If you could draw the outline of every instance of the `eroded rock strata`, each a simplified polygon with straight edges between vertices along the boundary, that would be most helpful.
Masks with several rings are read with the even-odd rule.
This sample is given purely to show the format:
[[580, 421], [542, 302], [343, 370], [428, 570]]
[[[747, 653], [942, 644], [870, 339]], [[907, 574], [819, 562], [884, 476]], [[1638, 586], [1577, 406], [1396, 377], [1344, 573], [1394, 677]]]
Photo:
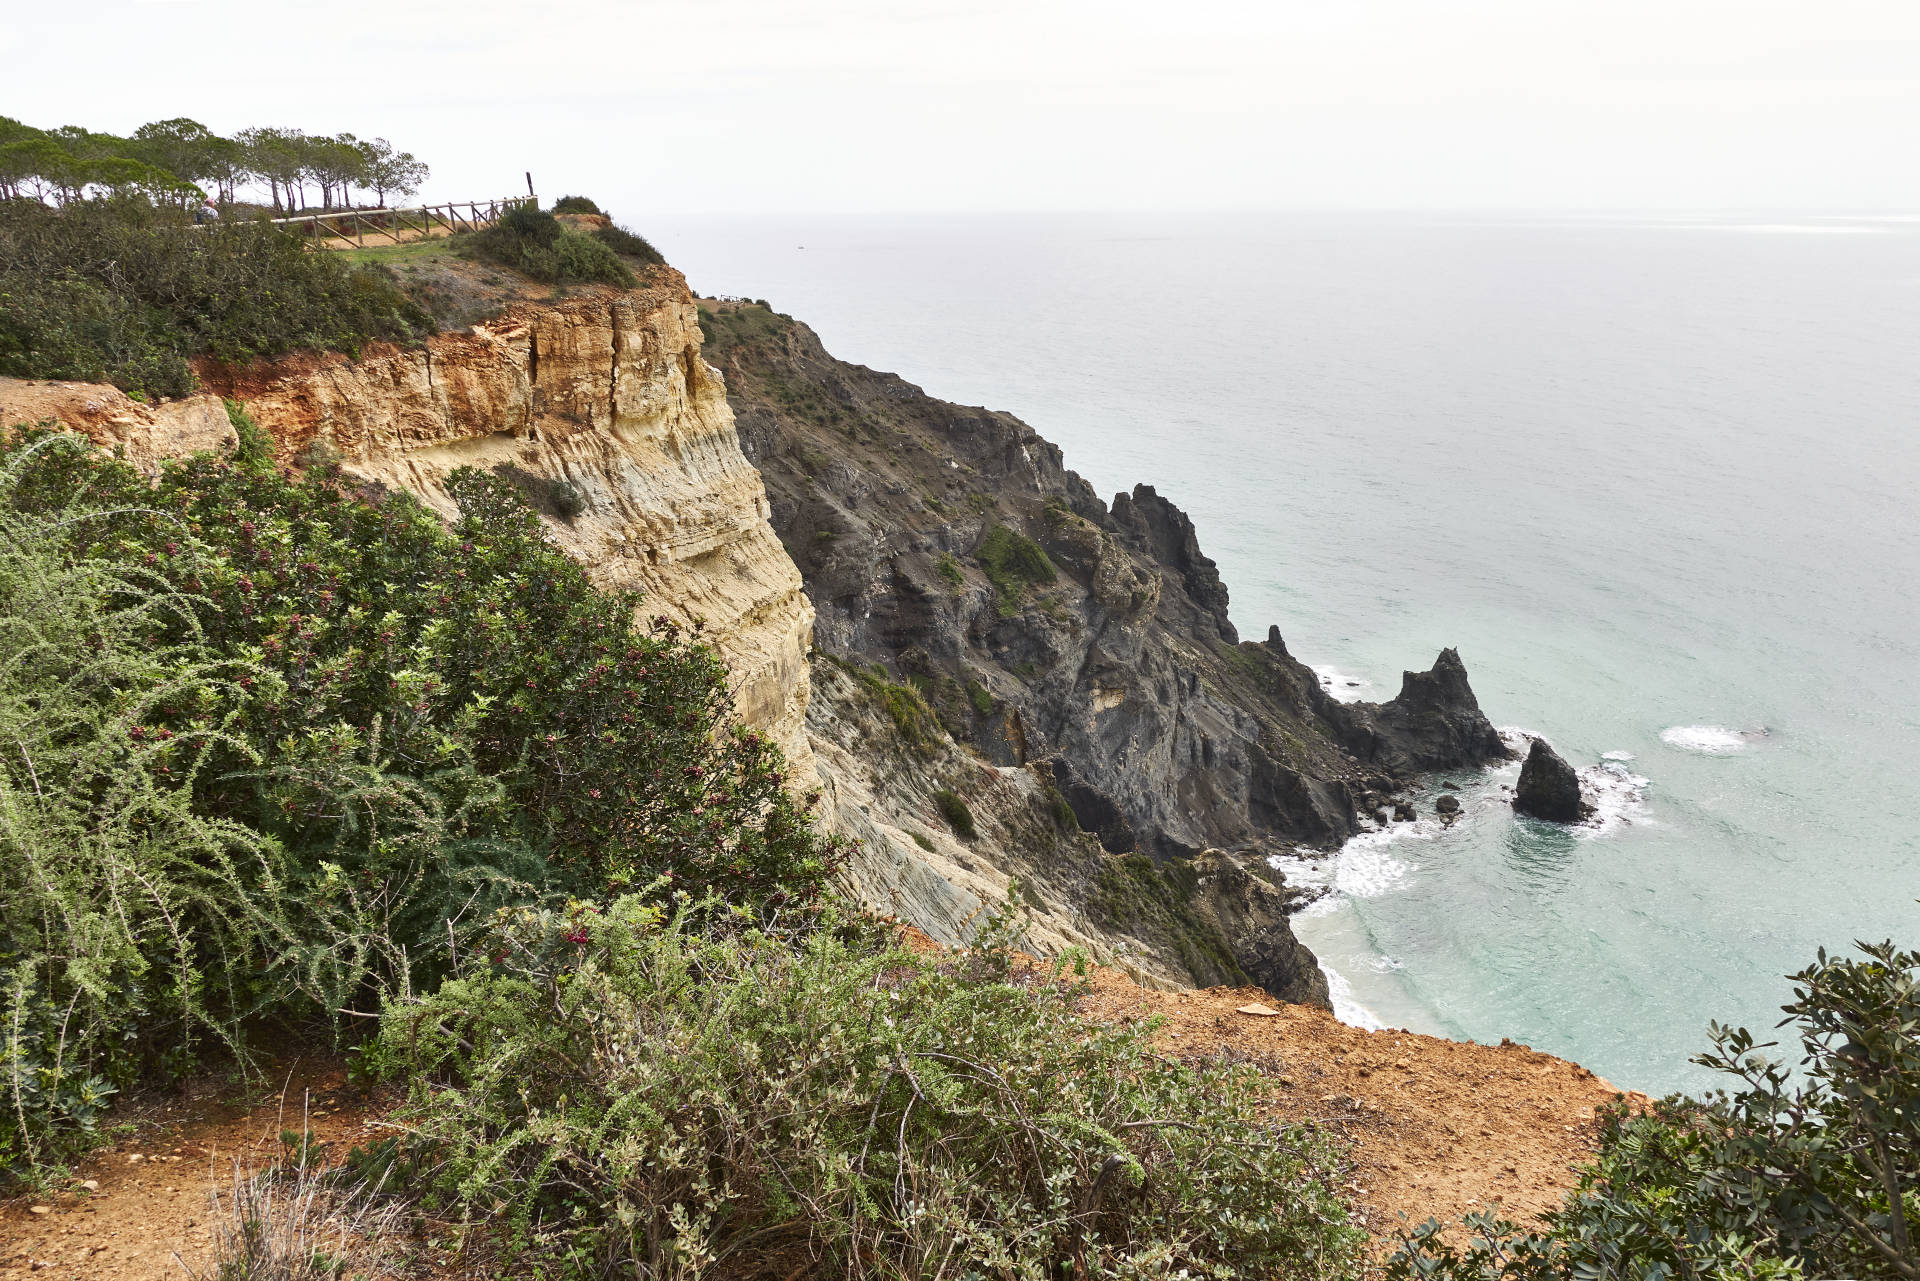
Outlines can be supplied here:
[[[1048, 442], [1011, 415], [939, 402], [897, 376], [833, 360], [809, 328], [752, 305], [702, 302], [708, 357], [723, 369], [744, 448], [766, 480], [775, 528], [799, 567], [816, 606], [815, 664], [859, 673], [911, 721], [922, 714], [1003, 774], [1021, 770], [1043, 780], [1034, 804], [1051, 806], [1062, 832], [1054, 842], [975, 843], [975, 858], [1027, 880], [1089, 883], [1075, 907], [1084, 930], [1130, 933], [1156, 921], [1158, 961], [1184, 980], [1207, 983], [1226, 966], [1293, 1000], [1325, 1000], [1324, 982], [1285, 924], [1293, 896], [1264, 856], [1344, 841], [1416, 773], [1504, 759], [1508, 752], [1478, 707], [1457, 653], [1443, 651], [1429, 672], [1407, 672], [1400, 695], [1385, 704], [1339, 704], [1289, 651], [1276, 627], [1260, 642], [1242, 642], [1228, 615], [1228, 592], [1185, 513], [1146, 484], [1105, 503]], [[872, 746], [850, 742], [829, 692], [808, 717], [817, 753], [840, 761], [842, 777], [885, 768]], [[903, 883], [919, 879], [926, 852], [893, 839], [884, 862]], [[885, 900], [887, 871], [870, 867], [868, 894]], [[1237, 887], [1225, 898], [1208, 888], [1231, 876]]]

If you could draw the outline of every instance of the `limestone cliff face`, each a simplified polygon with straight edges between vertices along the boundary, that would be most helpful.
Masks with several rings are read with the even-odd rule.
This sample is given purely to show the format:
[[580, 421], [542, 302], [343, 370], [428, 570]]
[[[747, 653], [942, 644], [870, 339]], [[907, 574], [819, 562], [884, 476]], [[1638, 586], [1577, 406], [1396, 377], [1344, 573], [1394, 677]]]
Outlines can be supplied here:
[[538, 498], [563, 480], [585, 501], [576, 516], [546, 513], [554, 538], [602, 584], [646, 592], [645, 609], [688, 623], [697, 621], [731, 668], [740, 716], [777, 736], [802, 781], [815, 772], [804, 727], [813, 611], [796, 568], [774, 535], [762, 479], [741, 453], [721, 378], [700, 356], [701, 335], [692, 298], [678, 273], [659, 272], [641, 290], [603, 290], [550, 304], [517, 303], [496, 320], [435, 338], [418, 350], [372, 346], [355, 361], [339, 355], [306, 355], [238, 371], [202, 370], [212, 394], [154, 407], [137, 405], [110, 387], [44, 383], [0, 385], [0, 418], [10, 423], [57, 419], [124, 448], [137, 464], [224, 444], [230, 433], [217, 394], [241, 399], [290, 463], [318, 442], [333, 448], [350, 475], [411, 493], [450, 515], [445, 479], [461, 465], [504, 470]]

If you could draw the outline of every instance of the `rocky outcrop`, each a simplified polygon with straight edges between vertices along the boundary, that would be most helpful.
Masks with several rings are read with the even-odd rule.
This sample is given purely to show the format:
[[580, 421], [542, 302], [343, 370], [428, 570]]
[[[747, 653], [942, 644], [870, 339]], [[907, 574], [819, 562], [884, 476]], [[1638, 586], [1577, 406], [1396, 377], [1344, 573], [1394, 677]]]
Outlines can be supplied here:
[[156, 474], [164, 461], [201, 452], [222, 452], [236, 444], [236, 436], [223, 405], [215, 397], [203, 395], [154, 403], [133, 400], [115, 387], [99, 384], [0, 378], [0, 429], [24, 425], [55, 424], [76, 430], [119, 454], [147, 475]]
[[1263, 860], [1240, 857], [1212, 849], [1197, 856], [1191, 864], [1197, 879], [1195, 902], [1196, 914], [1214, 926], [1248, 976], [1266, 991], [1298, 1004], [1331, 1005], [1327, 980], [1312, 952], [1295, 938], [1286, 920], [1299, 899]]
[[559, 303], [516, 302], [495, 319], [409, 349], [372, 345], [357, 358], [310, 354], [236, 371], [207, 366], [200, 375], [214, 394], [148, 408], [109, 388], [67, 384], [0, 386], [0, 416], [11, 422], [63, 420], [148, 466], [161, 457], [221, 446], [231, 437], [219, 395], [241, 399], [290, 465], [324, 445], [359, 480], [413, 493], [438, 511], [452, 514], [445, 478], [461, 465], [493, 470], [512, 477], [545, 512], [551, 534], [600, 584], [645, 592], [644, 610], [702, 626], [732, 671], [738, 713], [776, 736], [793, 761], [796, 780], [811, 780], [811, 754], [804, 730], [812, 613], [799, 574], [768, 524], [769, 507], [759, 476], [741, 453], [721, 380], [702, 358], [694, 301], [679, 274], [658, 268], [637, 291], [595, 289]]
[[1560, 823], [1577, 823], [1592, 815], [1593, 807], [1583, 799], [1579, 778], [1575, 770], [1542, 739], [1535, 737], [1523, 765], [1512, 802], [1516, 812]]
[[[1228, 613], [1228, 592], [1188, 516], [1148, 485], [1103, 502], [1050, 443], [1011, 415], [937, 401], [896, 376], [833, 360], [808, 328], [754, 305], [702, 303], [710, 357], [724, 370], [744, 448], [766, 479], [774, 523], [816, 602], [816, 680], [825, 663], [880, 671], [886, 681], [912, 689], [953, 740], [999, 770], [1040, 770], [1088, 844], [1051, 847], [1048, 859], [1087, 859], [1097, 871], [1049, 869], [1056, 881], [1091, 891], [1075, 906], [1097, 927], [1160, 938], [1191, 982], [1220, 981], [1232, 971], [1266, 974], [1280, 995], [1308, 990], [1283, 910], [1212, 911], [1188, 878], [1202, 850], [1234, 850], [1247, 867], [1302, 844], [1329, 847], [1373, 823], [1372, 811], [1418, 772], [1505, 758], [1506, 750], [1478, 708], [1456, 653], [1445, 651], [1430, 672], [1409, 674], [1399, 697], [1381, 706], [1338, 704], [1272, 629], [1264, 642], [1241, 642]], [[1032, 862], [1031, 853], [987, 840], [973, 845], [971, 858], [1006, 867]], [[871, 755], [849, 751], [835, 759], [849, 770], [878, 769]], [[862, 891], [884, 899], [894, 888], [870, 881]], [[1261, 902], [1284, 902], [1283, 883]]]
[[1387, 704], [1343, 704], [1333, 717], [1341, 723], [1341, 742], [1358, 758], [1397, 776], [1509, 759], [1510, 753], [1480, 709], [1457, 651], [1444, 649], [1428, 672], [1404, 672], [1401, 692]]

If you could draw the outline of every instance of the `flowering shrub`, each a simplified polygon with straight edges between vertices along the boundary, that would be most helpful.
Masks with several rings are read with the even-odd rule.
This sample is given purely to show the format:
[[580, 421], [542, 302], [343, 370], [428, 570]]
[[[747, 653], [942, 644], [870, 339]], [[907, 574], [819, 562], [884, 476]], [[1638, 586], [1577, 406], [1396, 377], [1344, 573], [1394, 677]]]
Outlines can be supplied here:
[[[22, 648], [4, 674], [24, 724], [91, 653], [136, 655], [70, 694], [90, 710], [75, 789], [52, 794], [19, 752], [0, 763], [6, 801], [36, 808], [9, 870], [47, 864], [71, 881], [58, 900], [110, 883], [88, 826], [130, 760], [163, 795], [181, 834], [151, 897], [159, 914], [190, 886], [204, 886], [223, 914], [51, 939], [37, 916], [15, 903], [0, 959], [21, 966], [11, 1008], [76, 1001], [113, 1014], [153, 1055], [250, 1016], [329, 1014], [400, 979], [430, 983], [489, 910], [572, 889], [595, 893], [661, 878], [769, 917], [803, 921], [816, 912], [841, 851], [816, 837], [775, 743], [733, 723], [724, 665], [698, 635], [661, 617], [639, 623], [635, 596], [601, 591], [553, 545], [506, 480], [467, 470], [451, 478], [460, 516], [450, 527], [409, 496], [348, 494], [328, 467], [297, 482], [273, 472], [247, 431], [234, 459], [203, 457], [168, 468], [156, 485], [74, 438], [29, 431], [0, 447], [0, 516], [15, 547], [33, 549], [0, 592], [0, 633]], [[86, 590], [61, 663], [49, 661], [38, 619], [63, 592]], [[93, 1073], [88, 1053], [60, 1055], [61, 1073]], [[148, 823], [127, 836], [144, 841], [172, 830]]]

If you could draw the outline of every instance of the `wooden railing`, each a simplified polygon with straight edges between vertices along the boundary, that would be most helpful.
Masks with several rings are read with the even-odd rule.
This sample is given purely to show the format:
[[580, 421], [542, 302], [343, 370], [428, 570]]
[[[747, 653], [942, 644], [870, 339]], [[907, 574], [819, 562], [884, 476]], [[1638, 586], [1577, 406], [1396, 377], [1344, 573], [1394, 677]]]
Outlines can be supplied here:
[[345, 210], [272, 219], [272, 223], [309, 234], [317, 246], [332, 241], [347, 241], [364, 248], [369, 233], [397, 244], [411, 238], [434, 237], [436, 225], [449, 234], [488, 227], [510, 210], [519, 207], [539, 207], [535, 196], [499, 198], [483, 202], [451, 202], [400, 209], [388, 208]]

